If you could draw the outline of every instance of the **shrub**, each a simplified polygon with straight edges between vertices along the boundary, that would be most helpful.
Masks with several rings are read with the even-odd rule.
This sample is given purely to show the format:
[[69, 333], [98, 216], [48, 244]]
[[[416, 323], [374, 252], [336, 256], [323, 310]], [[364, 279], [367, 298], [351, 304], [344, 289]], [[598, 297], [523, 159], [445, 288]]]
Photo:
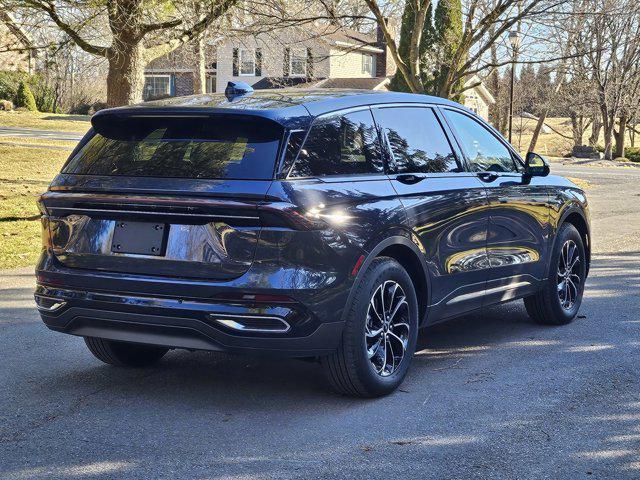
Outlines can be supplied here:
[[25, 72], [5, 71], [0, 71], [0, 98], [6, 99], [16, 103], [16, 99], [19, 86], [21, 82], [25, 82], [29, 80], [29, 76]]
[[0, 100], [0, 110], [3, 111], [9, 111], [14, 109], [14, 107], [13, 102], [12, 102], [9, 100]]
[[57, 108], [57, 98], [54, 89], [47, 85], [43, 78], [37, 74], [31, 77], [28, 82], [35, 99], [38, 111], [54, 113]]
[[640, 147], [626, 147], [625, 150], [625, 157], [629, 160], [633, 162], [640, 162]]
[[19, 107], [23, 107], [30, 111], [37, 111], [37, 107], [35, 99], [28, 84], [23, 81], [19, 85], [16, 97], [16, 105]]

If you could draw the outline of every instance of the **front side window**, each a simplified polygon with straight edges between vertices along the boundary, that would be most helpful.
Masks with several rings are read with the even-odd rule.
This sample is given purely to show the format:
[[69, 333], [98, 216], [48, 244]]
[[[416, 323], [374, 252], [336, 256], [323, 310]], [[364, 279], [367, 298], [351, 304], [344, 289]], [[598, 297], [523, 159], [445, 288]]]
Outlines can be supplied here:
[[453, 151], [437, 118], [431, 108], [411, 107], [395, 107], [391, 108], [382, 108], [374, 110], [376, 121], [380, 126], [386, 137], [391, 151], [394, 169], [395, 173], [437, 173], [456, 172], [460, 170]]
[[295, 76], [302, 76], [306, 75], [306, 68], [307, 58], [306, 51], [291, 50], [290, 57], [290, 75]]
[[343, 115], [337, 115], [317, 120], [313, 125], [300, 151], [289, 176], [294, 177], [313, 177], [318, 176], [378, 173], [383, 172], [383, 165], [379, 146], [378, 137], [370, 110], [364, 110]]
[[146, 100], [150, 100], [164, 98], [170, 95], [170, 75], [145, 75], [144, 98]]
[[255, 52], [251, 50], [245, 49], [240, 49], [239, 53], [240, 67], [240, 75], [252, 76], [255, 75]]
[[494, 172], [517, 172], [516, 166], [508, 148], [500, 141], [486, 128], [469, 116], [453, 110], [443, 109], [448, 122], [454, 130], [468, 159], [472, 171], [481, 172], [485, 171]]

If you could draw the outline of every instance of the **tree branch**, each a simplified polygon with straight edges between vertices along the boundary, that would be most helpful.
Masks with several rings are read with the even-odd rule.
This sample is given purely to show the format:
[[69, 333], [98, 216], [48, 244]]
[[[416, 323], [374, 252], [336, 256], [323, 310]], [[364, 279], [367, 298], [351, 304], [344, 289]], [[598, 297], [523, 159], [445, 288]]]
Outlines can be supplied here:
[[45, 12], [60, 29], [65, 33], [83, 50], [91, 54], [104, 57], [107, 57], [109, 51], [109, 47], [102, 47], [94, 45], [82, 38], [78, 31], [74, 29], [71, 25], [65, 22], [59, 15], [52, 3], [35, 0], [23, 0], [25, 5]]
[[150, 61], [154, 59], [167, 54], [171, 52], [194, 39], [204, 32], [214, 21], [226, 13], [238, 0], [220, 0], [220, 2], [210, 8], [209, 12], [200, 20], [193, 25], [190, 29], [185, 30], [178, 36], [158, 45], [147, 48], [145, 52], [146, 61]]

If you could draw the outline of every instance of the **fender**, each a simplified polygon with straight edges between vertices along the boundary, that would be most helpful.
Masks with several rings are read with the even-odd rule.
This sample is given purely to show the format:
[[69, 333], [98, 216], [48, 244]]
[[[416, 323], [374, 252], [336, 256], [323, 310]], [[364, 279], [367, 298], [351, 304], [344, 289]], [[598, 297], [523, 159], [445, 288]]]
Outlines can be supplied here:
[[[554, 248], [557, 238], [557, 233], [562, 224], [566, 221], [567, 217], [575, 213], [581, 217], [587, 227], [587, 237], [589, 241], [588, 249], [587, 255], [589, 258], [588, 266], [590, 264], [590, 245], [591, 239], [590, 222], [585, 214], [583, 206], [574, 200], [567, 205], [563, 207], [557, 221], [552, 225], [553, 231], [549, 243], [549, 259]], [[545, 279], [548, 278], [549, 274], [550, 263], [548, 260], [545, 275]], [[588, 272], [588, 267], [587, 268], [587, 274]]]
[[[390, 236], [379, 242], [372, 248], [370, 249], [358, 271], [352, 285], [348, 296], [346, 305], [349, 306], [353, 303], [355, 293], [367, 270], [373, 260], [386, 248], [393, 245], [401, 245], [407, 247], [414, 252], [419, 261], [427, 282], [427, 299], [425, 312], [423, 318], [419, 318], [419, 326], [423, 325], [428, 315], [430, 302], [431, 282], [431, 278], [424, 255], [413, 241], [407, 236], [400, 234], [402, 233], [406, 234], [410, 233], [400, 229], [401, 233]], [[348, 307], [343, 310], [342, 321], [346, 321], [346, 315], [349, 310]]]

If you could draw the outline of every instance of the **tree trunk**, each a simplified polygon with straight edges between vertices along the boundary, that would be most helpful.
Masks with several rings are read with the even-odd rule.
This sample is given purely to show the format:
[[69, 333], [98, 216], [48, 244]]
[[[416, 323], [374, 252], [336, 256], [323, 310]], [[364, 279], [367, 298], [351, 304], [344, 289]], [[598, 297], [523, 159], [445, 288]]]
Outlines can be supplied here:
[[600, 115], [594, 114], [592, 121], [592, 132], [589, 138], [589, 146], [596, 148], [598, 145], [599, 138], [602, 126], [602, 121]]
[[615, 132], [615, 158], [625, 157], [625, 134], [627, 126], [627, 116], [623, 114], [619, 118], [619, 128], [617, 132]]
[[[604, 120], [603, 130], [604, 138], [604, 158], [610, 161], [613, 157], [613, 130], [614, 119], [606, 116]], [[604, 112], [603, 115], [607, 115]]]
[[200, 35], [194, 42], [194, 74], [193, 72], [194, 80], [194, 93], [199, 94], [206, 93], [205, 46], [204, 36]]
[[572, 131], [574, 146], [582, 146], [584, 128], [583, 127], [583, 117], [574, 112], [571, 112], [570, 117], [572, 125]]
[[142, 96], [144, 84], [144, 70], [146, 62], [145, 60], [144, 49], [141, 42], [135, 43], [131, 42], [127, 43], [115, 41], [114, 44], [120, 47], [117, 51], [110, 52], [107, 58], [109, 63], [107, 78], [107, 106], [113, 107], [138, 103], [142, 101]]

